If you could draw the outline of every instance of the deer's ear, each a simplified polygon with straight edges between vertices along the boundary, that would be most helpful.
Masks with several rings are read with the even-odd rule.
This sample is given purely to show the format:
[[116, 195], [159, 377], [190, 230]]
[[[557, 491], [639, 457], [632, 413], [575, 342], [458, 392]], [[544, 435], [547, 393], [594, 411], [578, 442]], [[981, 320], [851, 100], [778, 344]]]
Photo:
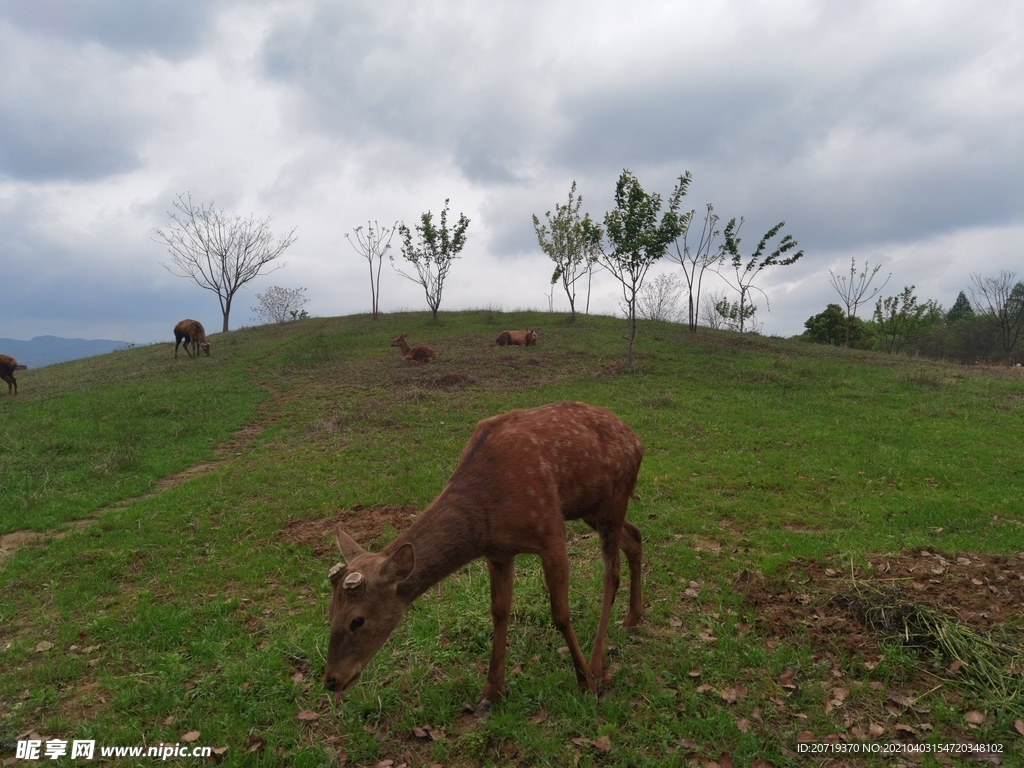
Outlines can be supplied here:
[[336, 540], [338, 544], [340, 552], [347, 563], [351, 563], [354, 559], [365, 552], [363, 548], [346, 534], [339, 524], [336, 528]]
[[383, 574], [397, 582], [401, 582], [407, 579], [413, 570], [415, 562], [414, 548], [411, 544], [407, 543], [401, 546], [389, 559], [383, 569]]

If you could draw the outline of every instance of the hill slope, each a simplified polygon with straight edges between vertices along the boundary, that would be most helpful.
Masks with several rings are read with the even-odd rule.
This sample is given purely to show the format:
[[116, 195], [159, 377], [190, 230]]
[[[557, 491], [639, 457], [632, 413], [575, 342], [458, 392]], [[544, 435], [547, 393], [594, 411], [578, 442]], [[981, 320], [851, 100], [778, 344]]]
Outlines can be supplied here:
[[[688, 738], [699, 755], [787, 763], [801, 729], [821, 736], [887, 717], [865, 661], [893, 686], [919, 693], [917, 658], [887, 650], [885, 665], [866, 656], [879, 640], [839, 650], [823, 631], [772, 638], [786, 622], [767, 621], [763, 601], [799, 591], [817, 572], [871, 574], [884, 557], [898, 569], [907, 552], [934, 552], [992, 566], [991, 579], [1010, 573], [1024, 545], [1019, 489], [1024, 382], [1015, 371], [970, 369], [775, 340], [687, 330], [670, 324], [640, 324], [637, 371], [626, 371], [622, 321], [584, 316], [574, 325], [548, 315], [471, 312], [443, 315], [435, 324], [424, 314], [319, 319], [215, 335], [211, 358], [172, 360], [171, 344], [128, 350], [21, 375], [19, 398], [1, 398], [0, 495], [6, 503], [0, 534], [25, 529], [52, 532], [0, 564], [0, 644], [14, 673], [0, 685], [0, 700], [20, 702], [0, 712], [8, 733], [97, 733], [109, 743], [170, 740], [201, 724], [204, 744], [228, 745], [233, 760], [246, 765], [246, 749], [289, 764], [345, 752], [357, 763], [389, 758], [460, 763], [590, 760], [609, 744], [616, 758], [629, 764], [660, 764]], [[479, 691], [489, 639], [485, 569], [477, 563], [422, 599], [335, 714], [320, 688], [332, 523], [340, 519], [367, 547], [384, 544], [440, 491], [478, 419], [566, 398], [609, 407], [634, 428], [646, 448], [631, 519], [644, 531], [647, 620], [637, 631], [613, 630], [611, 660], [619, 669], [599, 703], [571, 690], [572, 673], [548, 618], [543, 582], [532, 558], [519, 558], [509, 697], [485, 723], [462, 723], [461, 705]], [[601, 562], [584, 529], [570, 530], [574, 623], [586, 647], [595, 622]], [[990, 702], [989, 738], [1008, 735], [1021, 699], [964, 701], [933, 692], [933, 738], [961, 738], [963, 712]], [[389, 343], [400, 332], [437, 350], [436, 364], [405, 364]], [[498, 331], [529, 326], [541, 329], [537, 348], [492, 348]], [[820, 681], [852, 691], [848, 708], [822, 707]], [[443, 743], [404, 737], [425, 722], [450, 735]], [[799, 672], [797, 689], [778, 682], [787, 670]], [[309, 707], [320, 713], [316, 722], [294, 718]], [[98, 646], [90, 659], [70, 647]], [[813, 613], [789, 623], [820, 621]]]

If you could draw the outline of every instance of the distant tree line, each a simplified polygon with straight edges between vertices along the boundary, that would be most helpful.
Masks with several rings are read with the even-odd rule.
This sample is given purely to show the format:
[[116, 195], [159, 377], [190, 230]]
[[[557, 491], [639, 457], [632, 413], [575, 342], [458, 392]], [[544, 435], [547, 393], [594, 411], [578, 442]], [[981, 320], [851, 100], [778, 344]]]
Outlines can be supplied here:
[[[918, 301], [913, 284], [894, 296], [878, 298], [870, 321], [856, 317], [855, 303], [829, 304], [824, 311], [807, 319], [801, 338], [811, 342], [877, 350], [891, 353], [902, 352], [969, 364], [980, 362], [1018, 362], [1023, 358], [1019, 342], [1024, 329], [1024, 282], [1017, 281], [1016, 272], [1004, 271], [994, 278], [972, 273], [970, 286], [959, 294], [948, 311], [933, 300]], [[869, 276], [867, 281], [833, 281], [833, 286], [845, 300], [852, 295], [864, 295], [863, 289], [871, 283]], [[843, 290], [855, 284], [853, 293]], [[851, 266], [851, 279], [855, 274], [855, 268]], [[866, 268], [860, 276], [868, 275]]]

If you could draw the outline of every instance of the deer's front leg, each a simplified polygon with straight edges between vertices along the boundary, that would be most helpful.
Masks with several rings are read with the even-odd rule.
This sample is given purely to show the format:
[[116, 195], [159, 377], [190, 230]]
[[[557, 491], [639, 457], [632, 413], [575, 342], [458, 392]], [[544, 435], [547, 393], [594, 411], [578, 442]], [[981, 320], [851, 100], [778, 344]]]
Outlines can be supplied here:
[[480, 704], [497, 701], [503, 692], [505, 685], [505, 664], [507, 648], [507, 631], [512, 599], [514, 574], [514, 555], [503, 558], [487, 558], [487, 564], [490, 577], [491, 611], [493, 626], [492, 648], [487, 680], [480, 697]]

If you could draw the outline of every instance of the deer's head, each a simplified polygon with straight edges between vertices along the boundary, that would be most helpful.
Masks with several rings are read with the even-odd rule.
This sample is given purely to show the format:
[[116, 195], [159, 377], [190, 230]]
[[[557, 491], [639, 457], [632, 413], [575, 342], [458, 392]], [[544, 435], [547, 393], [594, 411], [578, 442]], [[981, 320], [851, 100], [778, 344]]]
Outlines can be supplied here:
[[402, 618], [406, 605], [397, 595], [397, 587], [413, 572], [414, 552], [411, 544], [406, 543], [390, 554], [366, 552], [338, 526], [336, 538], [346, 564], [338, 563], [328, 573], [333, 589], [329, 612], [330, 632], [325, 669], [325, 686], [339, 700], [343, 691], [357, 682], [368, 662], [382, 646]]
[[407, 338], [407, 334], [402, 334], [395, 339], [391, 344], [392, 347], [401, 347], [405, 343]]
[[210, 356], [210, 352], [211, 344], [208, 342], [203, 342], [198, 345], [205, 352], [206, 356]]

